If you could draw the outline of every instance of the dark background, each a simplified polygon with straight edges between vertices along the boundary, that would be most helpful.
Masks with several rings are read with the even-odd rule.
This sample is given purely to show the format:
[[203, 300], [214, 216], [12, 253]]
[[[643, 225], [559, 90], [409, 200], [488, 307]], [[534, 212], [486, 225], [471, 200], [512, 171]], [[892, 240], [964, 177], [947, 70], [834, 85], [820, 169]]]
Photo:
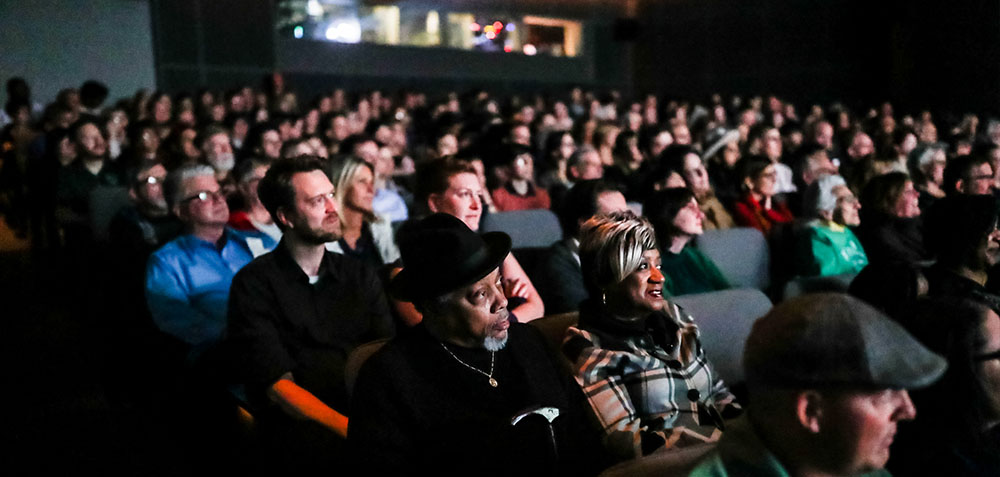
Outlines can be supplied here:
[[996, 112], [1000, 103], [1000, 0], [946, 2], [890, 0], [879, 1], [839, 0], [588, 0], [429, 2], [423, 4], [461, 5], [461, 9], [493, 5], [514, 12], [554, 15], [586, 21], [584, 53], [578, 58], [548, 58], [424, 48], [334, 44], [276, 38], [270, 2], [258, 0], [150, 0], [158, 85], [167, 90], [192, 90], [202, 85], [225, 87], [244, 82], [257, 83], [262, 75], [274, 70], [285, 71], [291, 84], [307, 95], [337, 85], [353, 88], [422, 88], [433, 92], [480, 87], [501, 91], [560, 91], [572, 84], [620, 90], [628, 94], [650, 92], [700, 99], [712, 93], [773, 94], [802, 103], [842, 100], [850, 104], [872, 104], [890, 99], [899, 107]]

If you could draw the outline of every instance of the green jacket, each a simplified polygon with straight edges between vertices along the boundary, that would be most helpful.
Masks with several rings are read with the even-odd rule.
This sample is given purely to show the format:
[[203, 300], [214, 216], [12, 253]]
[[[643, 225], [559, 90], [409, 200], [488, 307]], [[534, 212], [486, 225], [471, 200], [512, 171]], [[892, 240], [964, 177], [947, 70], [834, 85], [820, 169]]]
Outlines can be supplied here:
[[662, 273], [669, 279], [664, 282], [664, 291], [671, 296], [675, 296], [729, 289], [731, 285], [711, 259], [689, 243], [680, 253], [674, 254], [665, 249], [661, 254]]
[[860, 272], [869, 262], [862, 246], [857, 238], [850, 229], [837, 225], [829, 226], [816, 221], [811, 224], [806, 235], [800, 243], [798, 252], [800, 268], [799, 272], [804, 276], [826, 276]]
[[[716, 449], [711, 452], [695, 468], [688, 477], [791, 477], [788, 472], [777, 458], [762, 444], [745, 415], [728, 423]], [[856, 477], [892, 477], [888, 471], [881, 469]]]

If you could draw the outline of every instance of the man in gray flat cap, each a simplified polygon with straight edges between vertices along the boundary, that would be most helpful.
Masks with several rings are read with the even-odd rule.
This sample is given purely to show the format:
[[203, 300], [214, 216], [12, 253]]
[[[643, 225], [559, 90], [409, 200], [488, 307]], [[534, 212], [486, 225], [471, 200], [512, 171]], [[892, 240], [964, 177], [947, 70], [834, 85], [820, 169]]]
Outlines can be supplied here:
[[743, 476], [889, 476], [884, 469], [898, 421], [913, 419], [917, 413], [906, 390], [930, 385], [942, 375], [947, 365], [944, 359], [926, 349], [897, 324], [869, 305], [850, 296], [830, 293], [801, 296], [782, 303], [756, 322], [746, 344], [744, 360], [750, 403], [746, 415], [727, 428], [718, 446], [690, 475], [700, 477]]

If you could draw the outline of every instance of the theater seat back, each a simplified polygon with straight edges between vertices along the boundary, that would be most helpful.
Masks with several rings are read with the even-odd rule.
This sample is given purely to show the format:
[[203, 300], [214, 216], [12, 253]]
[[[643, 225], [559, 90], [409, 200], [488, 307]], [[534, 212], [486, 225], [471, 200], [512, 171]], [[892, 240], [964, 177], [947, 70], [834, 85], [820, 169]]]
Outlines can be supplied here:
[[770, 255], [768, 243], [762, 233], [758, 229], [742, 227], [728, 229], [706, 230], [696, 241], [696, 247], [711, 259], [734, 287], [748, 287], [765, 291], [770, 284]]
[[562, 238], [562, 231], [557, 216], [549, 210], [538, 209], [530, 210], [514, 211], [491, 213], [483, 217], [480, 229], [485, 232], [501, 231], [511, 236], [513, 249], [538, 248], [545, 248]]
[[713, 367], [730, 386], [743, 381], [744, 377], [742, 362], [743, 350], [754, 321], [768, 312], [772, 306], [770, 299], [760, 290], [752, 288], [738, 288], [711, 292], [679, 296], [672, 299], [694, 318], [695, 323], [699, 326], [701, 342]]

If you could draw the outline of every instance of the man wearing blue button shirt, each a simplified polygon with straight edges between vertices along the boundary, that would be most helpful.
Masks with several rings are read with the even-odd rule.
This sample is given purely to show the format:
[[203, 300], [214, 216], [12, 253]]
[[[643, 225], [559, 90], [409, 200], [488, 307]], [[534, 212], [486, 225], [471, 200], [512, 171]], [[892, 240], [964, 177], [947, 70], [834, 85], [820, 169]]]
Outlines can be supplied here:
[[228, 228], [229, 209], [211, 167], [204, 165], [193, 165], [180, 168], [168, 175], [164, 185], [164, 193], [172, 211], [184, 225], [185, 233], [162, 247], [151, 256], [147, 266], [146, 281], [146, 299], [155, 324], [163, 331], [190, 346], [189, 360], [195, 360], [220, 340], [225, 327], [229, 291], [233, 276], [255, 257], [274, 247], [273, 240], [263, 235], [250, 235]]

